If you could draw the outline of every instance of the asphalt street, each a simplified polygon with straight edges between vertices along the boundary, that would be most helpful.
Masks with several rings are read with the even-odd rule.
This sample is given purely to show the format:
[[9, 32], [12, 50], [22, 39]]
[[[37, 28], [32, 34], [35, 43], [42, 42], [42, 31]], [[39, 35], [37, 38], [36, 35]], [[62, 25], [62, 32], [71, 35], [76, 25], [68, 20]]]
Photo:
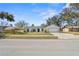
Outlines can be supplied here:
[[71, 40], [73, 39], [69, 40], [71, 39], [67, 40], [69, 39], [65, 40], [61, 39], [62, 40], [56, 39], [50, 39], [52, 40], [48, 39], [49, 40], [41, 39], [43, 40], [39, 39], [29, 39], [31, 40], [27, 39], [0, 39], [0, 56], [79, 56], [79, 39], [77, 39]]

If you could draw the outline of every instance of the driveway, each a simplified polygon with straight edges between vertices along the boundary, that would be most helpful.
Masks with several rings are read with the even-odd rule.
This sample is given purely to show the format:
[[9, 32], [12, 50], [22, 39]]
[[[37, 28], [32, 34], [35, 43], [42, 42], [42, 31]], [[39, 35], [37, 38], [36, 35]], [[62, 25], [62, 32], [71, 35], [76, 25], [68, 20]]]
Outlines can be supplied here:
[[53, 34], [56, 36], [58, 36], [59, 39], [79, 39], [79, 35], [75, 35], [66, 33], [50, 33]]
[[3, 39], [1, 40], [0, 41], [0, 56], [79, 56], [79, 40], [78, 39], [72, 40], [73, 39], [69, 40], [60, 40], [56, 39], [50, 40], [51, 39], [46, 40], [42, 39], [43, 40], [39, 39], [35, 40], [37, 39], [30, 39], [32, 40], [26, 39]]

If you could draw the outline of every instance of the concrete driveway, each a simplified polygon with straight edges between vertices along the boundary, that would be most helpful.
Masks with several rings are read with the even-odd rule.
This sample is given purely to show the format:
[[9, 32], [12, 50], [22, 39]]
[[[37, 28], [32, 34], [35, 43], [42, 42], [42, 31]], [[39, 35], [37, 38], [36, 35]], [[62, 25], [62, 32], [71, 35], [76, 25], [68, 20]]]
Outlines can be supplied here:
[[30, 39], [32, 40], [26, 39], [1, 39], [0, 42], [0, 55], [3, 56], [64, 56], [62, 55], [67, 56], [76, 56], [74, 55], [78, 56], [77, 55], [79, 56], [79, 40], [78, 39], [72, 40], [73, 39], [69, 40], [60, 40], [56, 39], [48, 40], [50, 39], [46, 40], [42, 39], [43, 40], [37, 39], [38, 40], [34, 39]]
[[56, 36], [58, 36], [59, 39], [79, 39], [79, 35], [75, 35], [66, 33], [50, 33], [53, 34]]

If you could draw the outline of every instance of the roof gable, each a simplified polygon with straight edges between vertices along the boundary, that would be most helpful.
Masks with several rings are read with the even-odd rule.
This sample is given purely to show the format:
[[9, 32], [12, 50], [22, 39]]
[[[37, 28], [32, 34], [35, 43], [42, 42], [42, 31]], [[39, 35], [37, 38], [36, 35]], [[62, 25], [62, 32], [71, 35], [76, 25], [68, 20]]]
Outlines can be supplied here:
[[54, 25], [50, 25], [45, 28], [60, 28], [58, 26]]

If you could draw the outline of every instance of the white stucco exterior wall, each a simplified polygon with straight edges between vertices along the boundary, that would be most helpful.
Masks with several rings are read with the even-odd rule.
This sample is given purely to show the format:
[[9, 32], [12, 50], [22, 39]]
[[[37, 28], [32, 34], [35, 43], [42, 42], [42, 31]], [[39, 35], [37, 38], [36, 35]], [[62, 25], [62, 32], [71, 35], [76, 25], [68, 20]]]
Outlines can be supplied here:
[[59, 32], [60, 30], [61, 29], [57, 26], [55, 25], [51, 25], [45, 28], [49, 31], [47, 32]]

